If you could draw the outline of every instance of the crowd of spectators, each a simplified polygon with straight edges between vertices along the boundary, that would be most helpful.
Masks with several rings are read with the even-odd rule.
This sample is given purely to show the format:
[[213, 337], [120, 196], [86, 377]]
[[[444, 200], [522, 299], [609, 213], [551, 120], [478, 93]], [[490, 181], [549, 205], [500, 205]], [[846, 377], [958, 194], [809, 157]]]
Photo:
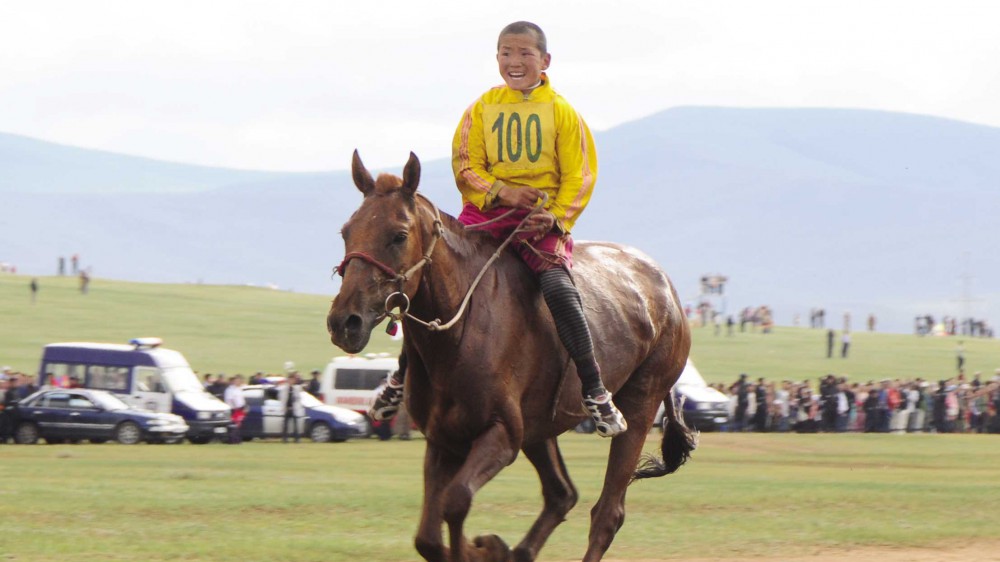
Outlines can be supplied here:
[[765, 432], [858, 432], [903, 433], [926, 432], [949, 433], [1000, 433], [1000, 368], [995, 375], [990, 381], [984, 381], [978, 372], [968, 381], [963, 373], [953, 378], [933, 382], [920, 379], [887, 379], [862, 383], [849, 383], [846, 378], [827, 375], [814, 386], [807, 380], [796, 382], [788, 380], [777, 382], [759, 378], [754, 382], [744, 375], [727, 387], [720, 382], [714, 387], [728, 396], [730, 404], [730, 421], [722, 430], [736, 432], [752, 431]]
[[967, 318], [960, 320], [952, 316], [945, 316], [936, 322], [934, 315], [928, 315], [915, 316], [914, 323], [914, 333], [917, 335], [958, 336], [993, 338], [994, 334], [992, 326], [984, 319]]

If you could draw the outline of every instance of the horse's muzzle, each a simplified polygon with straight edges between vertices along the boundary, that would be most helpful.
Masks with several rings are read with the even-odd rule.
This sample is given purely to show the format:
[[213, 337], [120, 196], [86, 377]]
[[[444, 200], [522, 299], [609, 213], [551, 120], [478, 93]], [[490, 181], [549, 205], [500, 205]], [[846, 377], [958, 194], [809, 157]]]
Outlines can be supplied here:
[[331, 311], [327, 319], [327, 325], [332, 343], [346, 352], [353, 354], [358, 353], [364, 349], [370, 338], [371, 331], [374, 327], [373, 318], [365, 318], [357, 314], [342, 314]]

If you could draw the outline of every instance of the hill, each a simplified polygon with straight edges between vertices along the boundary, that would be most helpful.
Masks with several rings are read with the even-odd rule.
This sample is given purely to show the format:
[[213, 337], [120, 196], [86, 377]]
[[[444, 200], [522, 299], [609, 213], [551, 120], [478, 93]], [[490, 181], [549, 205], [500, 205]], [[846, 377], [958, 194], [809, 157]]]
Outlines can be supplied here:
[[[601, 160], [600, 180], [590, 207], [574, 234], [579, 239], [607, 239], [633, 244], [647, 251], [669, 271], [686, 302], [696, 302], [700, 276], [717, 272], [730, 276], [727, 298], [719, 303], [730, 314], [747, 305], [770, 304], [780, 324], [789, 325], [815, 307], [824, 307], [839, 329], [841, 313], [850, 312], [858, 324], [872, 312], [885, 330], [910, 331], [914, 315], [969, 315], [994, 321], [1000, 318], [1000, 290], [986, 280], [1000, 278], [1000, 257], [993, 249], [991, 211], [1000, 205], [1000, 129], [917, 115], [845, 109], [734, 109], [689, 107], [673, 109], [596, 134]], [[75, 150], [7, 137], [0, 145], [0, 166], [13, 166], [21, 183], [7, 181], [0, 190], [0, 208], [17, 210], [0, 214], [0, 260], [17, 264], [24, 273], [52, 274], [58, 256], [77, 253], [101, 277], [146, 281], [267, 285], [330, 296], [337, 289], [329, 274], [344, 252], [337, 231], [360, 201], [347, 172], [276, 174], [208, 169]], [[448, 160], [425, 161], [421, 189], [448, 213], [459, 211]], [[74, 182], [92, 158], [121, 165], [95, 166], [93, 181]], [[101, 182], [99, 170], [113, 168], [123, 173]], [[169, 183], [178, 174], [198, 181]]]
[[[329, 342], [324, 321], [330, 303], [327, 297], [248, 287], [138, 283], [95, 279], [87, 295], [81, 294], [73, 278], [41, 277], [38, 302], [31, 304], [27, 276], [0, 275], [0, 310], [5, 311], [0, 327], [0, 363], [34, 375], [43, 345], [61, 341], [125, 342], [139, 336], [163, 337], [166, 346], [182, 351], [197, 372], [250, 373], [258, 371], [279, 372], [290, 359], [303, 371], [318, 368], [342, 352]], [[779, 328], [769, 335], [747, 331], [730, 337], [713, 335], [711, 328], [695, 328], [692, 358], [709, 382], [733, 382], [741, 371], [755, 378], [813, 380], [830, 372], [862, 381], [887, 377], [938, 379], [953, 374], [956, 342], [951, 338], [925, 338], [910, 335], [855, 333], [849, 359], [826, 359], [824, 332], [802, 328]], [[995, 340], [965, 340], [968, 372], [983, 371], [987, 378], [1000, 366], [1000, 344]], [[366, 352], [398, 352], [400, 346], [377, 328]]]

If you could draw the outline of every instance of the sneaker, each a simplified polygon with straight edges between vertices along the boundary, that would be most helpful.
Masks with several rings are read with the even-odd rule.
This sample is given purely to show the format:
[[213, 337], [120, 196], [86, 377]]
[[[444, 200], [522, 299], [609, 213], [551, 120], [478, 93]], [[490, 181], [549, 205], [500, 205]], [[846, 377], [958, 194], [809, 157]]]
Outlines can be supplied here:
[[613, 437], [626, 431], [628, 426], [626, 421], [612, 401], [612, 396], [610, 392], [605, 391], [597, 396], [585, 396], [584, 401], [584, 405], [588, 410], [595, 424], [595, 429], [598, 434], [603, 437]]
[[388, 382], [369, 410], [369, 416], [376, 421], [382, 421], [390, 419], [397, 413], [403, 397], [404, 384], [390, 378]]

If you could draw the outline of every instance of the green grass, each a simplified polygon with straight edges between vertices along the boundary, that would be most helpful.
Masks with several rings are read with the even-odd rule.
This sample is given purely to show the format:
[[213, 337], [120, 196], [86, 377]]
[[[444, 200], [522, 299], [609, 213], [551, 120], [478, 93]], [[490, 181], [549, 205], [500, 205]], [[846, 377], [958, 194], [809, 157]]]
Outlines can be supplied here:
[[[415, 560], [412, 539], [420, 508], [423, 441], [381, 443], [372, 440], [335, 445], [252, 443], [241, 446], [0, 446], [1, 559], [25, 561], [160, 560], [214, 561]], [[901, 548], [996, 539], [992, 514], [1000, 498], [1000, 450], [993, 435], [810, 435], [706, 434], [691, 463], [674, 476], [634, 484], [627, 501], [627, 521], [607, 557], [624, 560], [703, 558], [738, 560], [761, 556], [795, 556], [821, 548], [844, 549], [869, 546]], [[329, 343], [324, 324], [330, 297], [243, 287], [128, 283], [95, 279], [88, 295], [81, 295], [73, 278], [42, 277], [38, 303], [31, 304], [27, 276], [0, 276], [0, 363], [34, 374], [43, 344], [61, 341], [124, 342], [136, 336], [160, 336], [167, 346], [182, 351], [198, 372], [280, 371], [288, 359], [304, 370], [320, 367], [340, 352]], [[856, 333], [849, 359], [826, 359], [824, 332], [780, 326], [773, 334], [748, 333], [714, 337], [711, 328], [694, 329], [693, 359], [711, 382], [731, 382], [742, 371], [755, 378], [811, 380], [830, 372], [861, 380], [888, 377], [937, 379], [953, 375], [956, 338], [921, 338], [910, 335]], [[540, 509], [539, 486], [530, 465], [521, 458], [476, 496], [467, 533], [497, 533], [515, 545]], [[580, 504], [543, 550], [542, 561], [579, 559], [585, 548], [590, 506], [597, 500], [609, 443], [596, 437], [571, 434], [562, 439], [565, 457], [581, 495]], [[969, 373], [1000, 368], [1000, 345], [996, 340], [964, 339]], [[400, 346], [378, 331], [367, 351], [395, 352]], [[646, 448], [653, 451], [659, 434], [651, 434]]]
[[[417, 559], [412, 543], [420, 508], [423, 441], [364, 441], [333, 445], [254, 442], [239, 446], [64, 445], [0, 446], [0, 459], [6, 476], [0, 486], [0, 523], [8, 540], [0, 542], [0, 558], [22, 561], [175, 560], [222, 562], [256, 560], [307, 561], [388, 561]], [[801, 555], [817, 548], [843, 549], [871, 546], [917, 547], [995, 539], [995, 519], [988, 516], [1000, 500], [1000, 449], [992, 436], [706, 434], [692, 461], [673, 476], [633, 484], [627, 500], [627, 520], [607, 557], [624, 560], [704, 558], [741, 560], [751, 557]], [[539, 485], [529, 463], [521, 457], [476, 496], [466, 534], [496, 533], [516, 545], [540, 509]], [[590, 510], [598, 495], [609, 443], [594, 436], [571, 434], [561, 439], [567, 464], [581, 495], [580, 502], [543, 550], [541, 561], [580, 559], [585, 547]], [[652, 451], [660, 435], [653, 433], [646, 447]]]
[[752, 378], [764, 377], [769, 380], [810, 380], [815, 384], [818, 377], [828, 374], [845, 375], [850, 381], [864, 382], [886, 378], [938, 380], [956, 376], [956, 349], [958, 341], [962, 341], [966, 356], [965, 371], [969, 379], [977, 371], [982, 371], [984, 381], [989, 379], [1000, 366], [1000, 340], [956, 337], [919, 337], [914, 335], [854, 332], [848, 358], [839, 357], [839, 332], [835, 358], [826, 358], [826, 331], [804, 328], [778, 327], [770, 334], [749, 331], [731, 336], [714, 336], [712, 327], [693, 328], [692, 359], [709, 382], [734, 382], [740, 373], [745, 372]]
[[[75, 278], [41, 277], [38, 303], [30, 304], [29, 277], [5, 275], [0, 276], [0, 363], [31, 374], [37, 370], [42, 345], [60, 341], [126, 342], [137, 336], [162, 336], [166, 346], [183, 352], [197, 372], [278, 372], [289, 359], [304, 371], [322, 367], [333, 356], [343, 354], [329, 342], [324, 322], [331, 296], [290, 293], [250, 287], [132, 283], [93, 279], [89, 294], [81, 295]], [[954, 376], [956, 338], [919, 337], [905, 334], [854, 333], [850, 357], [827, 359], [825, 331], [778, 326], [772, 334], [738, 332], [732, 337], [714, 336], [711, 327], [694, 328], [693, 359], [709, 382], [733, 382], [742, 371], [754, 378], [812, 380], [831, 372], [859, 381], [886, 378], [922, 378], [934, 380]], [[968, 375], [981, 370], [988, 379], [1000, 365], [1000, 340], [962, 338], [966, 353]], [[399, 343], [391, 341], [379, 327], [375, 331], [367, 352], [398, 352]]]
[[[293, 361], [301, 372], [322, 368], [333, 356], [344, 354], [330, 343], [324, 323], [332, 296], [300, 294], [250, 287], [133, 283], [94, 279], [86, 296], [80, 293], [76, 278], [41, 277], [37, 303], [30, 303], [29, 277], [2, 275], [0, 279], [0, 363], [34, 375], [38, 369], [42, 346], [49, 343], [69, 341], [124, 343], [135, 337], [154, 336], [163, 338], [165, 347], [181, 351], [197, 372], [226, 373], [281, 372], [286, 361]], [[397, 353], [401, 345], [377, 330], [367, 351]]]

